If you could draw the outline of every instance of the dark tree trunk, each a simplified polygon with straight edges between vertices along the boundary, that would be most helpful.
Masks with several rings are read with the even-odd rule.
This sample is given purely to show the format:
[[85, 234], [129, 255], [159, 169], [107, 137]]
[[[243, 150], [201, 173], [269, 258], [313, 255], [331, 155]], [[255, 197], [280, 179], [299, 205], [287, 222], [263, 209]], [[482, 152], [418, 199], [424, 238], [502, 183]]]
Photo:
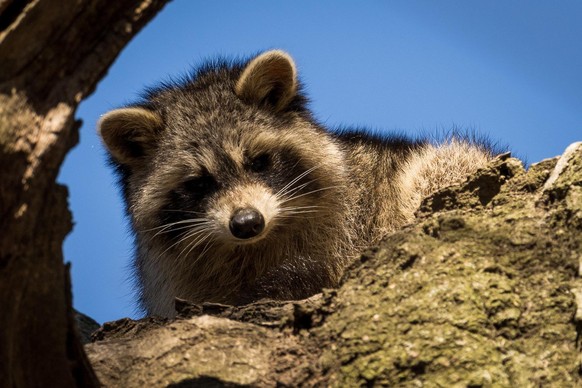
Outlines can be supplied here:
[[38, 0], [32, 1], [0, 0], [0, 385], [10, 387], [39, 386], [96, 386], [97, 381], [88, 363], [73, 326], [68, 270], [63, 266], [62, 241], [73, 225], [67, 206], [67, 189], [55, 182], [61, 164], [67, 151], [77, 143], [80, 121], [75, 121], [74, 114], [78, 103], [91, 92], [125, 44], [162, 8], [166, 0], [75, 1], [71, 0]]

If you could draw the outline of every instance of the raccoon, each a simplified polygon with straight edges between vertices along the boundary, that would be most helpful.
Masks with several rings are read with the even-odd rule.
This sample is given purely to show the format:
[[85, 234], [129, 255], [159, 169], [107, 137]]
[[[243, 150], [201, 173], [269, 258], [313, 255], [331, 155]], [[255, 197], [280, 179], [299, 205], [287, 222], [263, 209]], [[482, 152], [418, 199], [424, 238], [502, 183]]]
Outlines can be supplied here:
[[384, 236], [411, 221], [423, 197], [443, 187], [459, 181], [485, 164], [494, 155], [487, 147], [465, 140], [452, 138], [440, 144], [398, 136], [378, 136], [350, 129], [331, 130], [318, 123], [309, 109], [307, 99], [298, 80], [296, 66], [292, 58], [284, 51], [272, 49], [246, 61], [214, 61], [202, 66], [185, 79], [166, 83], [147, 91], [139, 102], [107, 113], [99, 120], [98, 129], [118, 175], [135, 239], [134, 267], [140, 306], [147, 315], [175, 316], [174, 301], [176, 297], [196, 302], [212, 302], [238, 305], [264, 298], [287, 300], [309, 297], [325, 288], [337, 287], [346, 265], [365, 247], [376, 243]]

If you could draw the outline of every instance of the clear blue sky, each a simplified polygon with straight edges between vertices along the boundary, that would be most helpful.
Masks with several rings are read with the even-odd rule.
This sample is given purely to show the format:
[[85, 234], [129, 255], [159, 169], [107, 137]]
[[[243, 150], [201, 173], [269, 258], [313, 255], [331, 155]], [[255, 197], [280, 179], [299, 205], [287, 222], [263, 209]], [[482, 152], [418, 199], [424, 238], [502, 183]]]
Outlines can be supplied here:
[[81, 143], [68, 155], [59, 178], [69, 186], [71, 207], [76, 224], [64, 246], [65, 260], [72, 262], [74, 306], [101, 322], [128, 316], [135, 317], [128, 265], [131, 258], [131, 240], [111, 170], [106, 167], [104, 150], [95, 132], [95, 124], [101, 114], [133, 100], [143, 88], [169, 76], [183, 73], [202, 60], [218, 55], [242, 56], [272, 48], [283, 48], [295, 58], [317, 118], [329, 125], [355, 125], [382, 131], [398, 130], [411, 134], [457, 127], [475, 129], [507, 145], [515, 154], [531, 163], [560, 154], [569, 144], [582, 138], [582, 2], [578, 0], [542, 1], [412, 1], [321, 1], [225, 0], [209, 1], [174, 0], [127, 46], [93, 94], [81, 104], [76, 116], [82, 119]]

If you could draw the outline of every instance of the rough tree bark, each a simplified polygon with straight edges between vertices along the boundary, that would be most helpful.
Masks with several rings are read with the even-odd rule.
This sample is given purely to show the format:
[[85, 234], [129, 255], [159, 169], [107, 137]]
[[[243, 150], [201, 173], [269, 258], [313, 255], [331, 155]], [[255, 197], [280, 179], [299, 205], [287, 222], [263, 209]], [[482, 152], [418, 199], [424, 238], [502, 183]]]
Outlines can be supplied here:
[[0, 385], [11, 387], [38, 386], [91, 386], [97, 383], [73, 328], [68, 271], [64, 266], [61, 247], [65, 236], [71, 229], [71, 218], [67, 206], [67, 189], [54, 181], [67, 151], [77, 142], [80, 123], [74, 119], [75, 110], [80, 101], [91, 92], [125, 44], [162, 8], [167, 0], [1, 0], [0, 8]]
[[448, 188], [425, 200], [414, 224], [387, 237], [379, 247], [367, 251], [348, 271], [341, 287], [300, 302], [264, 302], [238, 307], [209, 304], [199, 306], [177, 301], [180, 317], [172, 322], [151, 318], [138, 321], [123, 320], [105, 324], [94, 336], [95, 342], [87, 346], [88, 355], [103, 384], [110, 387], [263, 386], [322, 386], [491, 387], [580, 387], [580, 330], [582, 326], [582, 283], [579, 278], [582, 247], [582, 142], [571, 146], [560, 159], [545, 160], [525, 171], [518, 160], [502, 156], [460, 185]]

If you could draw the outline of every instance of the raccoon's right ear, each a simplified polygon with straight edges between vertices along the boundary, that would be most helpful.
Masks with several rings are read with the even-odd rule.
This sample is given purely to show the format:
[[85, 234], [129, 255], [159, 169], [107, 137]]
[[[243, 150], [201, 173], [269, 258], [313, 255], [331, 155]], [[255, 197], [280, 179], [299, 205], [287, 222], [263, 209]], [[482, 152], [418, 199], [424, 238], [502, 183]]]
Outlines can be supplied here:
[[285, 109], [297, 94], [297, 80], [296, 67], [292, 58], [286, 52], [279, 50], [272, 50], [262, 54], [250, 61], [243, 71], [235, 86], [235, 92], [243, 100], [261, 105], [269, 105], [273, 107], [278, 111]]
[[155, 148], [158, 136], [163, 124], [161, 118], [153, 112], [143, 108], [135, 107], [129, 107], [111, 111], [102, 116], [98, 124], [98, 130], [105, 145], [114, 159], [121, 164], [130, 165], [136, 162], [141, 158], [148, 155]]

